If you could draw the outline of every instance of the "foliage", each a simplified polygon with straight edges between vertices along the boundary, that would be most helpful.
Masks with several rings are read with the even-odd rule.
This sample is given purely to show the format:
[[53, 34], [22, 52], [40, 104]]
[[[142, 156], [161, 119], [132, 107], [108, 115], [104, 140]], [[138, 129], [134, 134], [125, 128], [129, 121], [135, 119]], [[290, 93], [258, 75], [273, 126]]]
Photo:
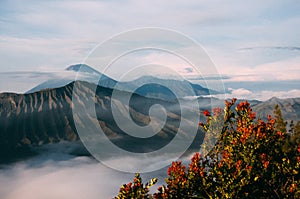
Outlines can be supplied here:
[[294, 131], [296, 134], [300, 134], [300, 122], [299, 120], [295, 126]]
[[287, 122], [285, 121], [284, 120], [282, 116], [282, 113], [278, 104], [276, 106], [275, 104], [274, 112], [274, 116], [276, 121], [275, 128], [278, 131], [284, 132], [285, 133], [286, 132], [286, 128]]
[[285, 140], [284, 150], [285, 152], [289, 152], [295, 150], [297, 150], [297, 147], [300, 146], [300, 122], [299, 120], [295, 126], [293, 121], [293, 119], [290, 124], [289, 134], [287, 134], [287, 136]]
[[140, 176], [140, 174], [136, 173], [136, 174], [132, 184], [130, 181], [130, 183], [122, 185], [122, 186], [119, 191], [119, 193], [117, 197], [114, 198], [117, 199], [149, 199], [153, 198], [149, 192], [150, 187], [154, 185], [157, 181], [157, 179], [155, 178], [151, 179], [149, 182], [144, 185]]
[[[288, 133], [282, 128], [279, 129], [275, 119], [268, 115], [268, 121], [256, 120], [255, 115], [247, 101], [239, 103], [234, 110], [235, 99], [229, 102], [225, 102], [224, 114], [220, 114], [220, 109], [214, 110], [212, 115], [209, 111], [203, 112], [207, 119], [206, 124], [200, 123], [208, 135], [215, 135], [217, 130], [221, 132], [219, 137], [214, 147], [206, 156], [202, 156], [198, 153], [195, 153], [187, 169], [181, 162], [173, 162], [168, 171], [168, 177], [166, 180], [166, 185], [159, 187], [157, 192], [153, 194], [153, 197], [158, 199], [177, 198], [300, 198], [300, 176], [299, 172], [300, 162], [300, 144], [295, 132], [296, 126], [292, 133]], [[280, 118], [279, 109], [276, 110], [275, 117]], [[289, 150], [284, 149], [288, 142]], [[218, 124], [222, 121], [221, 128]]]

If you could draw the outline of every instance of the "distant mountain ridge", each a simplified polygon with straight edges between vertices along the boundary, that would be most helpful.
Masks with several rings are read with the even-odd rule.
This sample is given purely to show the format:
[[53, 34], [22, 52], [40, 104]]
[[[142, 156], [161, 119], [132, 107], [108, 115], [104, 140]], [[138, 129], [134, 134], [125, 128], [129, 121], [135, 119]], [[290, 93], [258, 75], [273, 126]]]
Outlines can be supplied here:
[[[71, 65], [66, 68], [65, 71], [73, 72], [77, 72], [81, 71], [81, 73], [99, 76], [101, 75], [101, 82], [99, 82], [99, 85], [109, 88], [113, 88], [117, 82], [117, 81], [105, 75], [100, 73], [94, 69], [87, 65], [83, 64], [74, 64], [76, 65]], [[61, 78], [51, 79], [44, 82], [27, 91], [26, 94], [31, 93], [43, 90], [48, 89], [56, 88], [65, 86], [70, 83], [74, 81], [76, 77], [76, 73], [74, 73], [69, 76]]]
[[274, 107], [278, 104], [283, 113], [284, 120], [290, 121], [291, 120], [297, 121], [300, 120], [300, 98], [293, 98], [281, 99], [274, 97], [266, 101], [260, 103], [252, 107], [255, 112], [257, 112], [257, 116], [263, 119], [266, 119], [268, 114], [273, 115]]
[[[133, 91], [140, 95], [147, 97], [156, 98], [166, 100], [174, 98], [174, 94], [170, 93], [170, 90], [177, 94], [177, 97], [186, 97], [192, 94], [188, 92], [191, 88], [195, 95], [201, 96], [204, 95], [217, 94], [218, 92], [205, 88], [197, 84], [194, 84], [186, 80], [182, 81], [173, 79], [163, 79], [151, 76], [144, 76], [132, 81], [126, 82], [119, 82], [110, 77], [100, 73], [91, 67], [85, 64], [77, 64], [66, 67], [66, 71], [71, 71], [78, 72], [86, 74], [94, 75], [96, 77], [101, 77], [98, 84], [100, 86], [113, 89], [118, 82], [118, 90], [130, 91], [137, 87], [142, 87], [142, 88]], [[75, 79], [75, 74], [74, 77], [65, 78], [59, 79], [55, 79], [49, 80], [33, 88], [25, 93], [31, 93], [46, 89], [53, 88], [61, 87], [66, 85], [70, 83]], [[144, 86], [140, 86], [143, 84], [149, 82], [155, 82], [155, 84], [152, 83]], [[190, 88], [186, 87], [189, 86]]]

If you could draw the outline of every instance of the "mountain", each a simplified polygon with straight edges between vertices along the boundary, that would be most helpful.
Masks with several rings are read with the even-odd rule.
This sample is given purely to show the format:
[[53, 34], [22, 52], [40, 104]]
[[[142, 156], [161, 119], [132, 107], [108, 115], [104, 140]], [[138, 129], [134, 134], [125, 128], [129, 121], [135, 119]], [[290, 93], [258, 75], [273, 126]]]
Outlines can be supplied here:
[[85, 75], [92, 78], [93, 77], [97, 77], [101, 75], [101, 80], [99, 80], [99, 85], [109, 88], [113, 88], [117, 82], [117, 81], [105, 75], [100, 73], [91, 67], [85, 64], [76, 64], [68, 67], [64, 70], [70, 72], [66, 75], [62, 77], [56, 77], [55, 79], [51, 79], [44, 82], [27, 91], [26, 94], [31, 93], [47, 89], [49, 89], [61, 87], [73, 82], [76, 77], [76, 73], [74, 72], [80, 72], [81, 75]]
[[[73, 96], [73, 91], [74, 81], [67, 85], [57, 88], [43, 90], [36, 92], [24, 94], [6, 93], [0, 94], [0, 162], [6, 161], [10, 158], [17, 156], [23, 156], [27, 149], [44, 144], [65, 141], [75, 141], [79, 140], [78, 133], [76, 130], [74, 120], [80, 123], [80, 117], [72, 112], [72, 97], [79, 98], [83, 111], [88, 100], [86, 96], [95, 95], [95, 106], [97, 117], [97, 121], [109, 139], [116, 145], [128, 151], [137, 152], [146, 152], [152, 150], [156, 150], [167, 144], [173, 139], [177, 132], [181, 119], [181, 113], [177, 98], [165, 100], [147, 97], [137, 94], [124, 91], [118, 91], [120, 99], [111, 100], [114, 89], [98, 86], [95, 94], [93, 88], [96, 86], [86, 82], [76, 82], [80, 88], [78, 96]], [[117, 108], [118, 114], [124, 116], [126, 106], [122, 99], [130, 98], [129, 104], [130, 116], [138, 125], [143, 126], [148, 125], [150, 120], [149, 113], [150, 107], [155, 104], [160, 104], [166, 109], [167, 119], [165, 124], [161, 130], [156, 135], [146, 139], [134, 137], [121, 130], [114, 119], [111, 108], [113, 103]], [[258, 113], [258, 118], [266, 119], [268, 114], [273, 114], [274, 106], [279, 103], [284, 119], [288, 120], [292, 119], [296, 121], [300, 120], [300, 98], [286, 99], [272, 98], [264, 102], [256, 101], [250, 101], [254, 111]], [[224, 107], [224, 101], [214, 98], [198, 97], [197, 99], [201, 110], [210, 109], [212, 101], [216, 107]], [[203, 138], [203, 134], [198, 128], [198, 133], [191, 147], [195, 149], [199, 147]], [[183, 105], [186, 109], [185, 112], [194, 112], [197, 108], [192, 106], [191, 100], [186, 99]], [[190, 130], [181, 131], [180, 137], [184, 138], [190, 136]], [[187, 126], [191, 126], [195, 123], [186, 118]], [[88, 129], [89, 127], [82, 123], [79, 128]], [[144, 92], [142, 87], [138, 92]], [[161, 118], [154, 118], [155, 122]], [[150, 84], [150, 88], [144, 89], [152, 89]], [[170, 92], [166, 90], [163, 92]]]
[[[129, 81], [129, 86], [134, 85], [135, 87], [139, 87], [135, 92], [140, 95], [148, 97], [156, 98], [165, 99], [183, 98], [189, 96], [200, 96], [213, 94], [217, 94], [217, 92], [203, 87], [197, 84], [194, 84], [186, 80], [165, 79], [161, 79], [156, 77], [150, 76], [144, 76], [130, 82]], [[152, 82], [149, 84], [143, 85], [144, 82]], [[127, 89], [126, 88], [128, 85], [124, 85], [123, 89]], [[191, 94], [191, 91], [195, 93]], [[176, 94], [177, 96], [173, 95]], [[142, 85], [144, 86], [139, 86]]]
[[[74, 82], [60, 88], [48, 89], [32, 93], [24, 94], [4, 93], [0, 94], [0, 162], [14, 156], [25, 149], [49, 143], [53, 143], [65, 140], [70, 141], [75, 141], [79, 139], [74, 122], [74, 118], [78, 121], [80, 117], [72, 112], [72, 93]], [[95, 107], [98, 121], [101, 127], [113, 143], [128, 151], [141, 152], [146, 152], [150, 150], [156, 150], [170, 142], [178, 130], [181, 119], [181, 113], [177, 100], [167, 101], [159, 99], [155, 99], [129, 93], [124, 91], [120, 91], [121, 100], [114, 99], [113, 103], [111, 98], [113, 90], [109, 88], [98, 86], [95, 96]], [[121, 101], [127, 96], [131, 96], [129, 109], [132, 119], [138, 124], [142, 126], [147, 126], [150, 120], [148, 111], [153, 104], [159, 104], [166, 108], [167, 120], [161, 131], [151, 137], [146, 139], [133, 137], [122, 131], [116, 123], [112, 114], [111, 107], [112, 103], [116, 105], [118, 110], [120, 110], [118, 114], [124, 115], [124, 111], [126, 105]], [[80, 103], [83, 109], [87, 100], [87, 96], [93, 93], [93, 89], [94, 85], [86, 82], [75, 82], [80, 86], [80, 91], [77, 97], [80, 99]], [[199, 147], [202, 135], [200, 130], [193, 146]], [[181, 137], [191, 136], [189, 131], [179, 133]], [[84, 123], [81, 123], [80, 128], [87, 129]], [[193, 124], [192, 121], [187, 120], [188, 126]]]
[[[95, 74], [99, 74], [97, 75], [101, 74], [96, 70], [89, 66], [85, 64], [74, 64], [76, 65], [71, 65], [64, 70], [71, 71], [79, 72], [79, 71], [88, 73], [93, 74], [93, 73]], [[108, 78], [107, 75], [106, 77]]]
[[101, 78], [98, 82], [98, 85], [103, 87], [110, 88], [114, 88], [117, 82], [117, 81], [110, 77], [106, 76], [106, 75], [101, 73], [89, 66], [85, 64], [77, 64], [69, 66], [65, 70], [67, 71], [80, 72], [80, 74], [84, 73], [85, 75], [89, 75], [91, 79], [92, 78], [98, 78], [101, 74]]
[[283, 119], [288, 121], [292, 120], [296, 121], [300, 120], [300, 98], [278, 99], [280, 98], [272, 97], [274, 98], [272, 98], [268, 100], [257, 104], [258, 105], [253, 106], [253, 110], [258, 113], [257, 117], [264, 119], [267, 119], [267, 114], [273, 115], [274, 108], [277, 103], [281, 109], [283, 117]]
[[[300, 120], [300, 98], [293, 98], [281, 99], [274, 97], [270, 99], [265, 101], [251, 100], [247, 100], [251, 105], [252, 108], [255, 113], [256, 111], [256, 118], [259, 119], [267, 120], [268, 115], [274, 116], [273, 112], [276, 104], [278, 104], [280, 108], [282, 113], [283, 119], [287, 121], [294, 120], [294, 122], [296, 122]], [[224, 107], [224, 101], [216, 98], [200, 97], [198, 99], [199, 106], [200, 106], [202, 110], [206, 109], [210, 110], [213, 103], [214, 108], [215, 107]], [[240, 103], [240, 101], [245, 101], [245, 99], [242, 100], [238, 98], [236, 104]]]
[[33, 145], [41, 145], [45, 143], [54, 142], [61, 140], [65, 140], [74, 141], [78, 138], [75, 132], [74, 124], [72, 120], [71, 100], [72, 98], [72, 87], [71, 84], [62, 88], [42, 90], [38, 92], [28, 94], [0, 93], [0, 157], [8, 158], [13, 157], [20, 152], [24, 151], [23, 149]]
[[[66, 67], [66, 71], [73, 72], [80, 72], [81, 75], [86, 75], [92, 78], [98, 78], [101, 74], [101, 79], [99, 80], [98, 85], [104, 87], [113, 89], [118, 82], [118, 89], [125, 91], [131, 91], [138, 87], [141, 87], [133, 92], [143, 96], [148, 97], [161, 99], [165, 100], [174, 99], [178, 97], [182, 98], [187, 96], [194, 95], [200, 96], [204, 95], [217, 94], [217, 92], [203, 87], [197, 84], [194, 84], [186, 80], [182, 81], [173, 79], [163, 79], [151, 76], [144, 76], [132, 81], [126, 82], [119, 82], [110, 77], [100, 73], [91, 67], [85, 64], [77, 64]], [[31, 93], [46, 89], [56, 88], [64, 86], [72, 82], [75, 78], [75, 74], [70, 73], [70, 75], [66, 77], [58, 78], [49, 80], [42, 83], [26, 92], [27, 93]], [[186, 92], [189, 90], [188, 85], [195, 94], [191, 94], [191, 92]], [[143, 84], [148, 82], [152, 82], [152, 83], [144, 85]], [[177, 97], [171, 92], [172, 91], [176, 93]]]
[[28, 94], [44, 90], [49, 89], [61, 87], [66, 85], [70, 83], [75, 79], [71, 77], [66, 77], [64, 78], [60, 78], [49, 80], [46, 81], [34, 87], [26, 92], [24, 93]]

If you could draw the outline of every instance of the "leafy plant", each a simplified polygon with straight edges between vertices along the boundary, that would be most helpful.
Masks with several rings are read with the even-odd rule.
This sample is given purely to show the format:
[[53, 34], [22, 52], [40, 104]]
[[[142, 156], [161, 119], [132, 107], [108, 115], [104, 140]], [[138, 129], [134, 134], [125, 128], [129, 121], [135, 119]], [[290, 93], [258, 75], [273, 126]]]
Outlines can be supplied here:
[[144, 185], [142, 182], [142, 179], [139, 173], [136, 173], [135, 177], [134, 178], [133, 183], [131, 182], [127, 184], [123, 184], [119, 191], [119, 193], [117, 197], [114, 198], [117, 199], [149, 199], [153, 198], [149, 192], [150, 187], [154, 185], [157, 181], [157, 178], [154, 178]]
[[[180, 162], [173, 162], [168, 171], [168, 178], [166, 178], [166, 184], [158, 188], [157, 192], [153, 194], [153, 197], [158, 199], [177, 198], [300, 198], [300, 144], [296, 136], [298, 136], [298, 130], [294, 133], [289, 133], [276, 123], [276, 120], [269, 115], [267, 121], [260, 120], [255, 118], [255, 114], [247, 101], [241, 102], [235, 107], [236, 98], [225, 102], [224, 114], [220, 109], [214, 109], [212, 114], [208, 111], [203, 112], [207, 119], [206, 123], [200, 123], [200, 125], [206, 132], [209, 138], [214, 138], [215, 135], [219, 135], [213, 148], [205, 157], [196, 152], [187, 168]], [[132, 191], [131, 185], [123, 186], [120, 190], [125, 198], [152, 198], [148, 193], [147, 188], [141, 187], [139, 192]], [[276, 113], [276, 118], [280, 118], [280, 108]], [[288, 142], [289, 144], [289, 150], [284, 149]], [[127, 186], [130, 191], [125, 192], [123, 191]], [[209, 147], [204, 146], [204, 149]]]

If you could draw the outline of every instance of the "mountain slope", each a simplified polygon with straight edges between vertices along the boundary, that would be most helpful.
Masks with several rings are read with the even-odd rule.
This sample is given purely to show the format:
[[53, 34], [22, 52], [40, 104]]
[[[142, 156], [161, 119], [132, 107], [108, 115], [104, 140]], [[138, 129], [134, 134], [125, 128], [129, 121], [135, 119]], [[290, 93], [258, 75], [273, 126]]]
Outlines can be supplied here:
[[260, 103], [254, 106], [253, 109], [258, 114], [257, 116], [263, 119], [266, 119], [268, 114], [273, 115], [274, 108], [277, 103], [281, 109], [283, 117], [283, 119], [288, 121], [292, 120], [296, 121], [300, 120], [300, 98], [299, 98], [279, 99], [275, 97], [272, 98], [266, 101]]
[[[74, 123], [74, 118], [78, 119], [78, 115], [73, 115], [72, 110], [72, 91], [74, 83], [71, 83], [66, 86], [54, 89], [48, 89], [28, 94], [24, 94], [4, 93], [0, 94], [0, 161], [13, 156], [24, 147], [41, 145], [47, 143], [51, 143], [58, 142], [63, 140], [74, 141], [79, 139]], [[133, 120], [138, 124], [145, 127], [149, 122], [149, 117], [148, 113], [150, 108], [153, 104], [159, 104], [166, 108], [167, 117], [167, 121], [162, 130], [155, 135], [146, 139], [133, 137], [122, 131], [115, 122], [111, 110], [111, 97], [113, 89], [111, 89], [98, 86], [95, 98], [95, 105], [98, 121], [102, 129], [114, 144], [128, 151], [141, 152], [146, 152], [150, 150], [156, 150], [169, 143], [176, 134], [181, 120], [180, 114], [180, 110], [176, 101], [167, 101], [156, 99], [146, 98], [142, 96], [121, 91], [121, 95], [127, 96], [131, 96], [130, 103], [130, 113]], [[86, 82], [78, 82], [80, 89], [79, 96], [74, 96], [80, 98], [83, 109], [87, 99], [86, 97], [93, 93], [93, 85]], [[124, 105], [122, 101], [115, 100], [114, 102], [119, 110], [124, 110]], [[195, 146], [199, 147], [201, 139], [199, 132]], [[190, 135], [189, 131], [180, 133], [183, 138]], [[80, 125], [83, 129], [89, 127], [84, 124]], [[124, 114], [122, 111], [118, 114]], [[190, 121], [190, 125], [194, 124]]]
[[[96, 86], [86, 82], [77, 82], [80, 89], [78, 96], [74, 96], [80, 99], [82, 109], [85, 110], [85, 105], [87, 101], [87, 96], [95, 96], [95, 108], [98, 122], [108, 138], [116, 145], [125, 150], [140, 153], [157, 150], [169, 143], [174, 137], [178, 130], [179, 125], [181, 121], [181, 112], [177, 99], [172, 99], [164, 100], [156, 98], [150, 98], [124, 91], [120, 91], [120, 99], [116, 99], [112, 100], [113, 89], [98, 86], [95, 94], [93, 88]], [[73, 115], [72, 108], [73, 86], [74, 82], [60, 88], [48, 89], [28, 94], [0, 93], [0, 162], [14, 156], [28, 147], [57, 142], [64, 140], [70, 141], [74, 141], [79, 139], [74, 122], [74, 117], [79, 124], [78, 115]], [[156, 135], [146, 139], [133, 137], [120, 129], [113, 117], [111, 107], [113, 103], [117, 108], [118, 114], [124, 116], [126, 104], [121, 100], [130, 97], [129, 107], [130, 115], [137, 125], [144, 126], [148, 125], [150, 120], [149, 113], [150, 107], [155, 104], [159, 104], [166, 109], [167, 121], [163, 127]], [[259, 118], [266, 119], [268, 114], [273, 114], [274, 107], [277, 103], [281, 108], [285, 121], [292, 119], [296, 121], [300, 120], [300, 98], [288, 99], [281, 99], [273, 98], [265, 102], [253, 101], [253, 108], [257, 113]], [[224, 102], [218, 99], [200, 97], [197, 99], [201, 109], [211, 109], [211, 102], [215, 100], [216, 107], [223, 107]], [[203, 135], [199, 130], [197, 136], [194, 140], [193, 147], [198, 149], [203, 138]], [[191, 99], [183, 101], [187, 112], [195, 112], [196, 107], [192, 107]], [[180, 138], [191, 137], [190, 130], [180, 132]], [[186, 118], [188, 126], [196, 123]], [[82, 123], [79, 127], [86, 129], [90, 127]]]
[[[172, 79], [162, 79], [151, 76], [144, 76], [137, 79], [130, 82], [128, 82], [132, 85], [135, 85], [136, 87], [140, 87], [139, 89], [135, 91], [138, 94], [143, 96], [160, 98], [161, 99], [167, 99], [182, 98], [188, 96], [200, 96], [205, 95], [216, 94], [217, 92], [203, 87], [185, 80], [183, 81]], [[141, 86], [141, 85], [146, 82], [151, 82], [151, 84], [147, 84], [143, 86]], [[126, 85], [124, 85], [124, 90], [126, 87]], [[174, 94], [171, 93], [172, 90]], [[177, 96], [173, 95], [176, 94]]]

